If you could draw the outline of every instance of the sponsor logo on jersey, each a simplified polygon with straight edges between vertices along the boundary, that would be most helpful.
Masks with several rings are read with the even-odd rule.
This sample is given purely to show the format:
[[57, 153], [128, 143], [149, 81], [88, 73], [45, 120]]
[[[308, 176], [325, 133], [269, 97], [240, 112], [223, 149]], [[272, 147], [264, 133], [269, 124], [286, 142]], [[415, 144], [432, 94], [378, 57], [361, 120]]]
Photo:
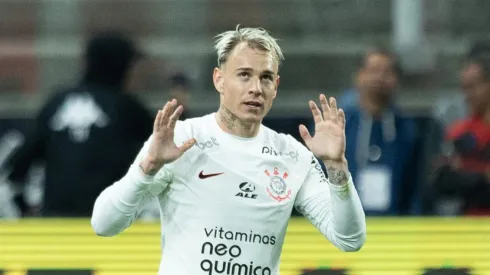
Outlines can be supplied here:
[[201, 150], [210, 149], [214, 147], [219, 147], [220, 145], [215, 137], [211, 137], [210, 140], [209, 140], [202, 142], [197, 142], [196, 144]]
[[198, 176], [200, 179], [204, 179], [216, 176], [222, 175], [224, 172], [219, 173], [205, 174], [204, 173], [203, 169], [199, 174]]
[[241, 182], [239, 186], [240, 192], [239, 192], [234, 196], [251, 199], [255, 199], [257, 198], [257, 194], [255, 192], [256, 187], [255, 186], [253, 183], [245, 182]]
[[276, 151], [273, 147], [268, 146], [264, 146], [263, 148], [262, 146], [262, 154], [265, 154], [273, 156], [281, 156], [290, 157], [294, 160], [298, 161], [298, 157], [299, 155], [297, 151], [280, 152]]
[[279, 202], [286, 200], [291, 199], [292, 190], [288, 187], [285, 180], [289, 177], [288, 172], [281, 173], [276, 166], [271, 173], [267, 168], [264, 172], [270, 179], [270, 181], [266, 188], [267, 192], [271, 198]]
[[216, 274], [224, 274], [247, 275], [253, 274], [262, 275], [271, 275], [272, 271], [269, 266], [265, 266], [246, 258], [243, 254], [245, 249], [262, 249], [274, 246], [276, 243], [276, 236], [250, 231], [239, 231], [227, 230], [222, 227], [204, 227], [205, 241], [202, 245], [201, 250], [201, 254], [204, 258], [200, 263], [200, 269], [209, 275]]

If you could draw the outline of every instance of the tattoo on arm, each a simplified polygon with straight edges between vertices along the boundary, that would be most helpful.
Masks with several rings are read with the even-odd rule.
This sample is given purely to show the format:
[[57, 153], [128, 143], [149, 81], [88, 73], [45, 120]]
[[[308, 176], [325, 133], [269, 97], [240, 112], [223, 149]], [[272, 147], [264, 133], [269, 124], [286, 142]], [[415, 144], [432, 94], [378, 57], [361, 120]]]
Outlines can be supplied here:
[[343, 185], [347, 183], [348, 182], [348, 178], [346, 173], [344, 170], [334, 167], [330, 166], [326, 166], [327, 174], [328, 174], [328, 178], [331, 183], [335, 185]]

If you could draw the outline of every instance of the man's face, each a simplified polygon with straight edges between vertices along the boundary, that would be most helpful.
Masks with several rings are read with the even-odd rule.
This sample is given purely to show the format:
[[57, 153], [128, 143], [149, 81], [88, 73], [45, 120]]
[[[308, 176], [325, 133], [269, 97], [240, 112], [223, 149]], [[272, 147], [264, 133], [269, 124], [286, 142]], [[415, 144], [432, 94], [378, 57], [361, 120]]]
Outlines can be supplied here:
[[245, 42], [237, 45], [230, 54], [227, 61], [221, 67], [214, 70], [213, 78], [215, 87], [220, 94], [220, 99], [221, 105], [244, 122], [256, 123], [261, 121], [271, 108], [273, 100], [276, 96], [279, 82], [278, 70], [278, 66], [269, 52], [251, 48]]
[[490, 103], [490, 81], [485, 78], [482, 71], [480, 66], [477, 64], [468, 64], [462, 69], [461, 77], [462, 91], [465, 96], [466, 101], [470, 108], [474, 114], [480, 114], [485, 111]]
[[358, 85], [360, 85], [361, 90], [364, 90], [374, 94], [377, 96], [390, 96], [394, 90], [397, 84], [397, 77], [393, 65], [393, 60], [389, 57], [385, 55], [381, 54], [370, 54], [366, 59], [364, 67], [360, 71], [358, 77]]

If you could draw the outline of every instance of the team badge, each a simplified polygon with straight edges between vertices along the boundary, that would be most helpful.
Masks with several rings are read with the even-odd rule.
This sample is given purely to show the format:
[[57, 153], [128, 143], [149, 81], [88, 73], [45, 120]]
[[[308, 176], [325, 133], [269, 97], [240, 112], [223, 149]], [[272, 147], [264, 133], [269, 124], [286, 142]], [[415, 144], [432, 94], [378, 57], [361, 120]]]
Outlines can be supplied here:
[[271, 198], [279, 202], [291, 198], [291, 193], [292, 193], [291, 189], [287, 186], [285, 181], [288, 177], [288, 172], [280, 173], [278, 168], [276, 166], [271, 174], [267, 169], [263, 172], [270, 178], [270, 181], [266, 188], [268, 193]]

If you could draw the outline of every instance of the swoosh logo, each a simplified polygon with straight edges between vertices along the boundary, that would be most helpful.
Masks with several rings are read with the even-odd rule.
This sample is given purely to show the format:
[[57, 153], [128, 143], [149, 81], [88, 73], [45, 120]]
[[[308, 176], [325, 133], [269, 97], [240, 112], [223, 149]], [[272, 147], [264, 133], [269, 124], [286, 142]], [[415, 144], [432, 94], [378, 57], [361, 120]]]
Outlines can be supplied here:
[[218, 176], [224, 173], [225, 172], [220, 173], [206, 174], [203, 173], [203, 171], [201, 171], [198, 176], [200, 179], [204, 179], [216, 176]]

